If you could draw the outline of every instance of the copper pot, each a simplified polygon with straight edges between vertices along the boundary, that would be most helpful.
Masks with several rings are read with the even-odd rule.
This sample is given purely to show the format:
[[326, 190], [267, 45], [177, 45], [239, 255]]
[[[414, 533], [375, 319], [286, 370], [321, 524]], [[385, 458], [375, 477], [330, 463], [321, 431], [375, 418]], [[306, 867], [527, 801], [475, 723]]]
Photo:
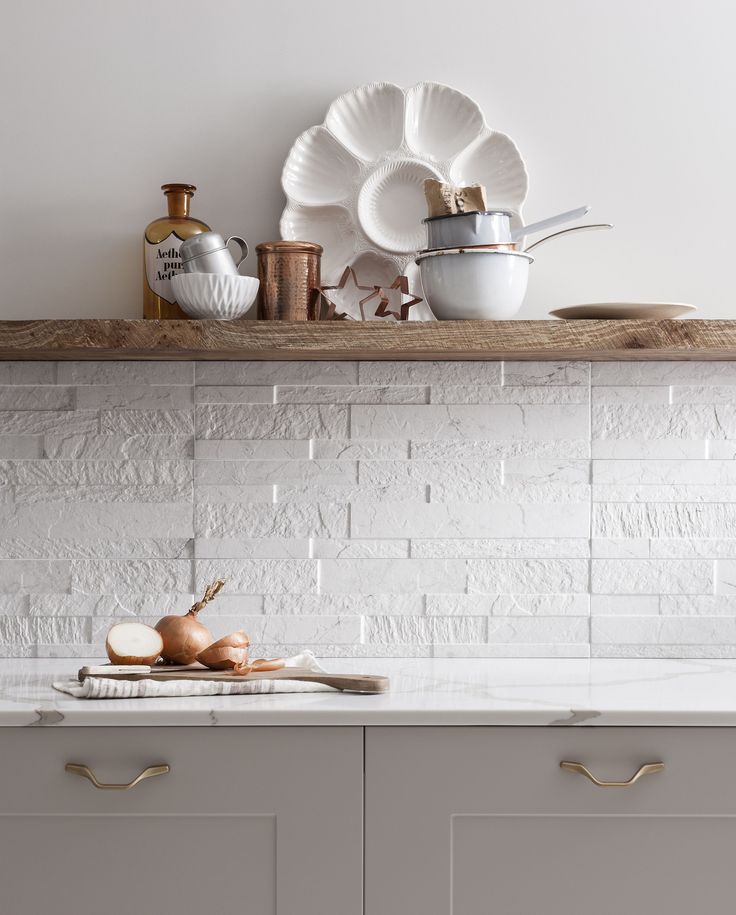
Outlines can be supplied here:
[[320, 266], [323, 249], [319, 244], [302, 241], [274, 241], [256, 245], [260, 285], [258, 303], [258, 319], [263, 320], [305, 321], [317, 319], [316, 308], [321, 280]]

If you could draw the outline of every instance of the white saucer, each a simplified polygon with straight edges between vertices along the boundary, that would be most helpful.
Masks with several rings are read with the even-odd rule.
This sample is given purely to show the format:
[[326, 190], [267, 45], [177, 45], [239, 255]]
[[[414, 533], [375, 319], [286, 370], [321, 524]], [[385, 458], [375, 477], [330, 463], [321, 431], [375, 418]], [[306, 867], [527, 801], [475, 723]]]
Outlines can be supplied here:
[[582, 304], [560, 308], [549, 312], [551, 316], [563, 319], [591, 319], [606, 320], [627, 319], [662, 320], [676, 318], [696, 310], [697, 306], [681, 303], [674, 303], [654, 302], [646, 303], [624, 302], [596, 303]]

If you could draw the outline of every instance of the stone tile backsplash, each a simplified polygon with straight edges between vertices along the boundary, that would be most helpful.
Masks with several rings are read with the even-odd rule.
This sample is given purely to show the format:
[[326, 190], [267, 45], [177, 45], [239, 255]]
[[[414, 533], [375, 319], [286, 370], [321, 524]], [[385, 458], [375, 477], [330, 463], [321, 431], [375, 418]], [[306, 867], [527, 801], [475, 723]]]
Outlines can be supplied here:
[[76, 656], [100, 654], [110, 622], [131, 616], [153, 622], [168, 611], [184, 611], [209, 581], [221, 575], [229, 580], [206, 620], [216, 635], [246, 627], [258, 654], [284, 653], [305, 645], [321, 655], [465, 657], [557, 656], [736, 657], [736, 363], [411, 363], [0, 363], [0, 653], [4, 656]]

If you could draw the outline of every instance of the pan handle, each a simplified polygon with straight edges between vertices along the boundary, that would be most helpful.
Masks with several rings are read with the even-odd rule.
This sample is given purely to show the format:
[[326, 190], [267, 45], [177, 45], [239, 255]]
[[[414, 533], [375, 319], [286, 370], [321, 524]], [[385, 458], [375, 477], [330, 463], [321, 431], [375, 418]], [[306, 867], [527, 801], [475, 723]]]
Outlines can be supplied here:
[[570, 233], [587, 230], [608, 229], [614, 228], [612, 224], [591, 224], [564, 229], [544, 237], [536, 241], [524, 249], [524, 253], [528, 253], [533, 249], [546, 242]]

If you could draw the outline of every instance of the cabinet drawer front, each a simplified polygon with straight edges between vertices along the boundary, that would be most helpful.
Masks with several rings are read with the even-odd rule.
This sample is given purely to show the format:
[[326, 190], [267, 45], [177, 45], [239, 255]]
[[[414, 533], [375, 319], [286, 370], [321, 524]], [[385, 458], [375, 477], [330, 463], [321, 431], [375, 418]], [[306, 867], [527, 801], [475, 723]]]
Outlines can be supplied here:
[[[365, 915], [448, 915], [474, 915], [491, 912], [506, 915], [649, 912], [689, 915], [694, 911], [731, 911], [733, 880], [728, 851], [736, 840], [736, 785], [731, 774], [736, 760], [736, 729], [594, 728], [419, 728], [369, 729], [366, 736]], [[584, 764], [599, 780], [627, 781], [644, 763], [663, 762], [665, 769], [643, 776], [630, 787], [597, 787], [582, 774], [560, 769], [563, 759]]]
[[[649, 813], [654, 814], [736, 814], [736, 730], [723, 728], [532, 728], [369, 728], [366, 744], [367, 791], [384, 780], [403, 787], [397, 791], [433, 798], [433, 804], [452, 804], [452, 813], [479, 812], [502, 815], [526, 812], [540, 815]], [[625, 782], [645, 764], [664, 763], [664, 769], [643, 775], [630, 787], [598, 787], [581, 773], [560, 769], [560, 761], [582, 763], [600, 781]]]
[[[302, 803], [304, 796], [327, 797], [331, 788], [359, 794], [362, 786], [362, 731], [358, 728], [121, 728], [3, 729], [0, 735], [0, 814], [83, 814], [272, 815], [293, 800]], [[86, 766], [101, 784], [128, 784], [148, 767], [168, 765], [170, 772], [145, 779], [128, 790], [102, 790], [80, 775], [64, 771], [68, 763]]]

